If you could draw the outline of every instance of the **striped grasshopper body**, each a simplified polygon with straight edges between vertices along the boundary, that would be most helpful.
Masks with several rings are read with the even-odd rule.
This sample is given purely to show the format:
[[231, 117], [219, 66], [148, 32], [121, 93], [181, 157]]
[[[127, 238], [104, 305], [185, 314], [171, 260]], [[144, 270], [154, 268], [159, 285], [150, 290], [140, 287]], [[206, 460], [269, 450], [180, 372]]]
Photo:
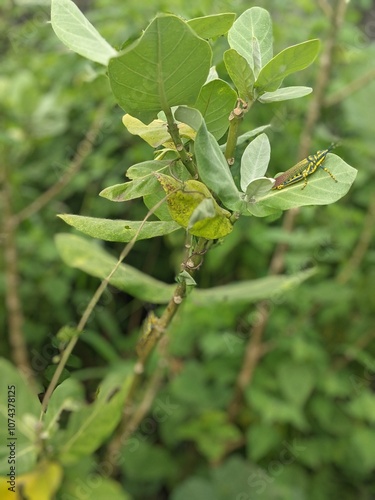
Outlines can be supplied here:
[[276, 179], [276, 181], [272, 189], [277, 189], [279, 190], [298, 182], [304, 180], [303, 190], [306, 186], [308, 181], [307, 180], [308, 176], [314, 173], [319, 167], [328, 173], [335, 182], [339, 182], [326, 167], [322, 166], [328, 153], [333, 149], [334, 145], [331, 145], [328, 149], [322, 150], [313, 155], [310, 155], [296, 164], [285, 172], [279, 175]]

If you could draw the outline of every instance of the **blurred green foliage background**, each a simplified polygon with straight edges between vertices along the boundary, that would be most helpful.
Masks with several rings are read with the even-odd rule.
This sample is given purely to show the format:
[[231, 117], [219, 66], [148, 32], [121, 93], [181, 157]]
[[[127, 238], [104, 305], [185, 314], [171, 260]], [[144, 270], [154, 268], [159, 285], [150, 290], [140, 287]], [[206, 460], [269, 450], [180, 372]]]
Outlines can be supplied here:
[[[375, 10], [369, 0], [350, 2], [335, 48], [330, 80], [319, 120], [312, 137], [312, 153], [339, 138], [338, 154], [360, 172], [348, 196], [331, 206], [301, 208], [289, 233], [282, 228], [282, 219], [271, 222], [255, 218], [242, 218], [226, 241], [208, 254], [197, 278], [200, 286], [206, 287], [266, 276], [274, 250], [282, 243], [289, 247], [284, 255], [285, 272], [290, 274], [313, 265], [320, 273], [271, 303], [261, 356], [234, 425], [226, 416], [251, 331], [260, 320], [258, 307], [183, 310], [172, 325], [165, 378], [151, 410], [124, 450], [122, 485], [135, 499], [313, 499], [375, 499], [375, 334], [374, 199], [375, 126], [371, 106], [375, 102], [374, 43]], [[20, 222], [15, 227], [20, 306], [19, 314], [32, 366], [45, 387], [54, 369], [54, 335], [63, 325], [77, 322], [97, 285], [97, 280], [62, 264], [53, 240], [57, 232], [70, 231], [55, 214], [66, 212], [99, 217], [139, 219], [147, 212], [139, 201], [117, 205], [97, 196], [104, 187], [123, 182], [127, 167], [152, 157], [152, 150], [139, 139], [129, 135], [121, 123], [122, 112], [114, 103], [104, 71], [65, 49], [50, 29], [48, 1], [5, 1], [0, 8], [0, 48], [2, 56], [0, 79], [0, 137], [3, 186], [2, 197], [3, 235], [9, 220]], [[111, 288], [105, 295], [69, 361], [67, 372], [85, 382], [89, 394], [111, 365], [125, 358], [133, 359], [133, 349], [148, 306]], [[103, 36], [115, 47], [138, 35], [158, 11], [172, 12], [187, 18], [223, 12], [241, 13], [252, 5], [244, 1], [181, 0], [155, 1], [88, 0], [76, 2]], [[300, 138], [312, 96], [300, 99], [253, 108], [242, 125], [244, 131], [269, 123], [273, 124], [268, 133], [272, 147], [271, 169], [275, 173], [290, 167], [297, 160]], [[275, 51], [311, 38], [328, 39], [330, 2], [326, 1], [259, 1], [270, 13], [274, 24]], [[160, 279], [172, 284], [184, 239], [178, 232], [165, 238], [138, 243], [126, 262]], [[39, 207], [31, 204], [57, 183], [65, 181], [80, 143], [100, 114], [103, 118], [92, 150], [62, 189]], [[8, 283], [4, 264], [0, 284], [3, 303], [0, 346], [2, 356], [12, 359], [10, 305], [6, 298]], [[315, 85], [319, 63], [288, 79], [288, 85]], [[220, 39], [213, 46], [219, 62], [226, 43]], [[80, 474], [92, 465], [91, 458], [70, 474]], [[107, 248], [117, 255], [121, 246], [108, 243]], [[223, 64], [216, 67], [222, 79], [226, 77]]]

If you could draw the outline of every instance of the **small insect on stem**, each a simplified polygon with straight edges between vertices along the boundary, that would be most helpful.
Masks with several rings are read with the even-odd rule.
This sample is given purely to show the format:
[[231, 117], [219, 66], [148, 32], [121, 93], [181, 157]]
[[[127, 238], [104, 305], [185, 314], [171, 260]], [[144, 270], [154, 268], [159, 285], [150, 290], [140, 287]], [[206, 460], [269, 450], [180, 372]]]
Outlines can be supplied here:
[[307, 180], [308, 176], [314, 173], [319, 167], [329, 174], [332, 179], [336, 182], [338, 182], [331, 172], [325, 167], [323, 165], [327, 155], [335, 146], [333, 143], [328, 149], [319, 151], [315, 154], [308, 156], [286, 171], [278, 176], [272, 189], [282, 189], [290, 185], [298, 182], [304, 179], [304, 186], [300, 189], [304, 189], [307, 185]]

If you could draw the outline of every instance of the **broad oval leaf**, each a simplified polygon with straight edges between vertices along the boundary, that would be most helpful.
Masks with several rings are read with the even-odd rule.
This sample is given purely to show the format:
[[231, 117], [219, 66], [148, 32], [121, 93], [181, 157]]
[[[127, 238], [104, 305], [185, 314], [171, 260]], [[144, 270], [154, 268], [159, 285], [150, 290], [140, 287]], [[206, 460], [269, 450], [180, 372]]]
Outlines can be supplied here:
[[137, 234], [137, 240], [148, 239], [168, 234], [180, 228], [180, 227], [175, 221], [145, 221], [114, 220], [90, 217], [68, 214], [60, 214], [59, 217], [71, 226], [89, 236], [107, 241], [120, 242], [130, 242]]
[[257, 88], [259, 93], [270, 92], [277, 90], [285, 77], [292, 73], [302, 70], [309, 66], [315, 59], [318, 53], [320, 45], [320, 41], [318, 39], [314, 39], [295, 45], [291, 46], [283, 50], [267, 63], [261, 70], [255, 83], [255, 87]]
[[200, 111], [205, 120], [208, 131], [218, 140], [225, 134], [229, 126], [229, 115], [235, 106], [237, 99], [237, 93], [231, 88], [229, 84], [220, 79], [216, 79], [211, 81], [203, 86], [194, 107]]
[[246, 198], [249, 200], [254, 200], [265, 194], [271, 190], [274, 184], [274, 180], [266, 177], [261, 177], [251, 181], [248, 185], [246, 189]]
[[202, 115], [198, 109], [193, 108], [185, 106], [179, 106], [176, 110], [174, 114], [176, 120], [180, 121], [187, 124], [191, 127], [196, 131], [201, 127], [203, 120]]
[[51, 7], [51, 21], [52, 27], [57, 37], [70, 49], [86, 58], [104, 65], [107, 65], [110, 58], [115, 57], [118, 53], [97, 31], [88, 20], [73, 1], [69, 0], [52, 0]]
[[305, 280], [312, 276], [316, 272], [313, 268], [290, 276], [270, 276], [255, 280], [233, 283], [208, 289], [195, 289], [193, 293], [186, 299], [197, 307], [203, 307], [211, 305], [223, 303], [230, 304], [237, 304], [253, 302], [272, 297], [295, 287]]
[[259, 44], [261, 63], [262, 67], [272, 59], [273, 51], [272, 20], [267, 10], [259, 7], [252, 7], [244, 12], [234, 23], [228, 34], [228, 40], [230, 47], [234, 49], [247, 60], [252, 70], [255, 68], [253, 51], [254, 47], [253, 38], [256, 38]]
[[167, 111], [173, 106], [194, 104], [202, 86], [206, 80], [211, 64], [211, 49], [209, 43], [197, 36], [191, 28], [178, 17], [171, 15], [158, 15], [146, 29], [142, 37], [123, 51], [118, 57], [111, 59], [108, 69], [109, 78], [112, 90], [120, 106], [132, 115], [146, 122], [150, 122], [160, 110]]
[[[96, 243], [76, 235], [60, 233], [55, 238], [57, 248], [60, 255], [64, 262], [71, 267], [77, 268], [92, 276], [102, 279], [106, 278], [111, 273], [118, 260], [104, 250]], [[110, 284], [144, 301], [157, 304], [161, 304], [168, 303], [175, 289], [175, 285], [170, 285], [157, 280], [126, 264], [121, 264], [110, 280]]]
[[111, 186], [106, 188], [99, 193], [99, 195], [109, 200], [116, 202], [122, 202], [127, 201], [148, 195], [153, 193], [157, 185], [156, 179], [151, 175], [149, 176], [137, 179], [124, 183]]
[[247, 187], [251, 181], [263, 176], [267, 170], [270, 158], [270, 145], [269, 140], [266, 134], [262, 133], [253, 140], [246, 148], [241, 159], [241, 188], [243, 192], [246, 192]]
[[246, 101], [250, 101], [253, 100], [252, 89], [255, 79], [254, 74], [247, 60], [234, 49], [228, 49], [223, 56], [225, 65], [228, 73], [231, 79], [238, 91], [239, 97]]
[[232, 210], [240, 210], [242, 202], [239, 192], [235, 184], [228, 165], [218, 143], [212, 135], [208, 132], [204, 122], [203, 122], [197, 133], [195, 144], [195, 152], [197, 161], [197, 165], [200, 177], [203, 181], [220, 199], [226, 207]]
[[[354, 181], [358, 171], [346, 163], [346, 162], [336, 155], [329, 153], [326, 158], [324, 165], [334, 176], [338, 182], [335, 182], [322, 168], [318, 168], [316, 172], [307, 177], [307, 186], [303, 188], [305, 182], [302, 181], [279, 190], [276, 189], [259, 198], [255, 204], [255, 211], [262, 207], [280, 210], [285, 210], [296, 207], [311, 205], [326, 205], [337, 201], [347, 193]], [[248, 211], [252, 211], [251, 205], [248, 205]]]
[[191, 19], [186, 23], [195, 31], [197, 35], [205, 39], [210, 39], [225, 35], [228, 31], [232, 25], [235, 19], [236, 15], [233, 13], [223, 13]]

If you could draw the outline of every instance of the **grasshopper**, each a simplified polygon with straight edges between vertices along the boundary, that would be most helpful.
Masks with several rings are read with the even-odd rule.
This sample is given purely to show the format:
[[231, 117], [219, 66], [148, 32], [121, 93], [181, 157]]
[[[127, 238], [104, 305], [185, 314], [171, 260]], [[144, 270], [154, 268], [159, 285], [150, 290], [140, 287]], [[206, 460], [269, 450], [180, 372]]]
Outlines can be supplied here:
[[327, 155], [335, 146], [333, 143], [328, 149], [319, 151], [315, 154], [308, 156], [286, 171], [280, 174], [276, 179], [276, 181], [272, 189], [277, 189], [279, 190], [297, 182], [304, 180], [303, 190], [307, 184], [307, 177], [315, 172], [319, 167], [326, 171], [335, 182], [339, 182], [326, 167], [322, 166], [325, 160]]

